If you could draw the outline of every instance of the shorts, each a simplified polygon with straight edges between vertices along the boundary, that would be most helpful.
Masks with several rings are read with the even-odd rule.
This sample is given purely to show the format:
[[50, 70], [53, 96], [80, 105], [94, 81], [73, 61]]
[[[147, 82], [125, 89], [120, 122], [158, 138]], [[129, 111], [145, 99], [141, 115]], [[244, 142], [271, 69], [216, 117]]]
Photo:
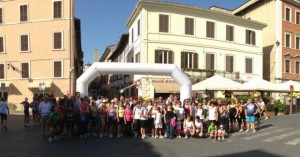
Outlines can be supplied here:
[[148, 128], [150, 129], [154, 129], [155, 128], [154, 123], [154, 118], [149, 118], [148, 121]]
[[43, 115], [42, 118], [42, 125], [45, 129], [47, 122], [47, 121], [49, 117], [48, 115]]
[[7, 120], [7, 114], [0, 114], [1, 116], [1, 120]]
[[29, 111], [24, 111], [24, 115], [27, 116], [31, 115], [30, 114]]
[[141, 128], [147, 128], [148, 126], [148, 120], [140, 120], [141, 126]]
[[124, 117], [119, 117], [118, 125], [124, 125], [125, 124], [124, 119]]
[[140, 130], [141, 125], [140, 120], [141, 119], [135, 119], [134, 122], [134, 130], [137, 132], [141, 131]]
[[116, 127], [117, 125], [117, 123], [115, 117], [108, 117], [108, 123], [109, 127], [113, 126]]
[[105, 126], [106, 122], [106, 118], [102, 116], [100, 118], [100, 124], [101, 126]]
[[155, 128], [160, 129], [158, 128], [162, 128], [162, 123], [156, 123], [155, 126]]
[[36, 110], [32, 110], [32, 114], [35, 115], [38, 113]]
[[246, 122], [255, 122], [255, 116], [247, 116], [246, 118]]

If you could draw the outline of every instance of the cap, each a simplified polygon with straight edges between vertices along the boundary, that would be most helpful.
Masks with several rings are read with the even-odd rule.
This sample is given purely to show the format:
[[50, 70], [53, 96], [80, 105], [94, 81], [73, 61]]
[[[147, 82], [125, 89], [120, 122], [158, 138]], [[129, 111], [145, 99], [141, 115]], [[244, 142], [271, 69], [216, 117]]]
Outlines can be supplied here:
[[114, 100], [111, 100], [111, 103], [114, 103]]
[[220, 128], [223, 128], [225, 126], [221, 125], [220, 124]]
[[103, 103], [107, 103], [107, 100], [104, 99], [102, 102]]

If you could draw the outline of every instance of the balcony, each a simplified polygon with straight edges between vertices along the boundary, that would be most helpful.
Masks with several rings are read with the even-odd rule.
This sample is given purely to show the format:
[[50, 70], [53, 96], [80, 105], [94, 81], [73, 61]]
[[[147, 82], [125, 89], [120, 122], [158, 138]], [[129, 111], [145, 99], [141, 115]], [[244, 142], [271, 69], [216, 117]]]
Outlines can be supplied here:
[[219, 75], [232, 80], [240, 80], [240, 72], [230, 72], [215, 70], [199, 69], [182, 69], [183, 72], [190, 78], [195, 78], [200, 79], [200, 81], [213, 76], [215, 75]]

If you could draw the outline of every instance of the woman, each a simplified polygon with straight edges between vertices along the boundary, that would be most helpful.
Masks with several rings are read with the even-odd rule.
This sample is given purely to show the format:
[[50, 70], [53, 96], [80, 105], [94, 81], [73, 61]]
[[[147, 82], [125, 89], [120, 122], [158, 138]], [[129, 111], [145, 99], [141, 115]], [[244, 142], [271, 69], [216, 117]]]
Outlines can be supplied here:
[[97, 132], [98, 134], [99, 124], [99, 115], [98, 111], [95, 100], [94, 102], [91, 103], [91, 114], [90, 118], [91, 116], [91, 121], [92, 125], [91, 130], [92, 131], [94, 136], [98, 136]]
[[68, 100], [67, 102], [66, 113], [66, 124], [67, 134], [69, 137], [73, 137], [74, 133], [74, 111], [73, 102], [72, 100]]
[[117, 123], [117, 111], [114, 105], [114, 103], [111, 103], [107, 112], [108, 129], [110, 139], [111, 138], [113, 138], [113, 133], [116, 129]]
[[99, 115], [100, 119], [100, 130], [99, 137], [102, 138], [105, 130], [106, 124], [107, 120], [106, 122], [107, 116], [107, 112], [108, 110], [106, 104], [107, 101], [105, 100], [103, 100], [98, 108]]
[[189, 135], [192, 136], [196, 135], [195, 134], [195, 127], [194, 123], [191, 119], [191, 117], [192, 116], [188, 115], [184, 122], [183, 129], [184, 127], [185, 139], [187, 139]]
[[90, 103], [88, 98], [84, 98], [86, 99], [82, 99], [81, 102], [80, 107], [79, 105], [80, 123], [79, 127], [80, 133], [80, 138], [87, 138], [88, 128], [89, 116], [90, 110], [89, 103]]
[[48, 141], [51, 142], [54, 140], [58, 140], [57, 136], [58, 136], [60, 128], [59, 130], [60, 119], [61, 121], [61, 116], [59, 107], [56, 107], [54, 110], [54, 112], [50, 114], [50, 115], [47, 121], [48, 133], [49, 136]]
[[148, 115], [147, 102], [145, 102], [142, 107], [141, 109], [140, 120], [141, 128], [140, 132], [141, 132], [142, 139], [145, 139], [146, 137], [146, 129], [148, 126]]
[[202, 123], [199, 116], [196, 116], [195, 119], [195, 126], [196, 132], [195, 130], [196, 135], [197, 135], [201, 138], [203, 135], [203, 120]]
[[[123, 135], [124, 123], [124, 109], [125, 111], [123, 104], [120, 103], [117, 110], [118, 110], [117, 113], [118, 130], [118, 133], [117, 138], [124, 137]], [[121, 100], [120, 102], [122, 102]]]
[[244, 130], [245, 125], [246, 127], [246, 119], [244, 107], [243, 107], [241, 102], [238, 102], [237, 109], [238, 109], [237, 112], [237, 119], [239, 127], [239, 132], [245, 131]]
[[190, 106], [190, 112], [191, 120], [195, 120], [196, 113], [197, 109], [196, 107], [196, 103], [193, 101]]
[[164, 118], [166, 126], [166, 138], [168, 138], [173, 139], [174, 131], [174, 127], [176, 126], [176, 122], [175, 121], [175, 126], [173, 125], [171, 125], [171, 119], [174, 119], [175, 113], [174, 115], [174, 110], [172, 106], [172, 103], [170, 103], [167, 105], [167, 109], [164, 114]]
[[134, 117], [133, 121], [135, 134], [134, 136], [137, 138], [141, 128], [140, 124], [141, 114], [141, 102], [137, 101], [135, 107], [133, 109], [133, 113]]
[[230, 104], [228, 106], [229, 116], [231, 129], [230, 132], [234, 132], [237, 131], [237, 127], [236, 122], [237, 115], [238, 111], [237, 113], [238, 108], [237, 110], [237, 104], [236, 106], [235, 100], [232, 100]]
[[224, 125], [227, 132], [228, 132], [229, 128], [229, 113], [228, 109], [226, 105], [226, 103], [222, 102], [220, 107], [219, 108], [220, 118], [219, 116], [220, 120], [220, 123]]
[[130, 104], [126, 104], [126, 108], [124, 112], [124, 116], [125, 128], [125, 136], [131, 136], [131, 127], [133, 120], [133, 111], [131, 109]]

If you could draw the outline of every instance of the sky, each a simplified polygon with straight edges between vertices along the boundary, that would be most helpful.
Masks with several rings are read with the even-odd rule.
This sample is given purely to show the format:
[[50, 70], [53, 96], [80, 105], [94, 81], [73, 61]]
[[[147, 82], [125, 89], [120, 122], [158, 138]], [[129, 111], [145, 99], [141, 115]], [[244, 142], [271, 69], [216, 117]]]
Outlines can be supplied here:
[[[126, 27], [126, 23], [137, 4], [139, 0], [76, 0], [76, 5], [75, 16], [81, 19], [81, 32], [82, 48], [84, 52], [84, 64], [89, 63], [87, 62], [93, 63], [93, 59], [94, 49], [99, 49], [99, 59], [102, 55], [107, 46], [117, 44], [119, 39], [122, 34], [128, 32], [128, 30]], [[164, 1], [173, 2], [190, 5], [197, 6], [203, 8], [208, 8], [212, 6], [216, 6], [232, 10], [249, 0], [161, 0]]]

